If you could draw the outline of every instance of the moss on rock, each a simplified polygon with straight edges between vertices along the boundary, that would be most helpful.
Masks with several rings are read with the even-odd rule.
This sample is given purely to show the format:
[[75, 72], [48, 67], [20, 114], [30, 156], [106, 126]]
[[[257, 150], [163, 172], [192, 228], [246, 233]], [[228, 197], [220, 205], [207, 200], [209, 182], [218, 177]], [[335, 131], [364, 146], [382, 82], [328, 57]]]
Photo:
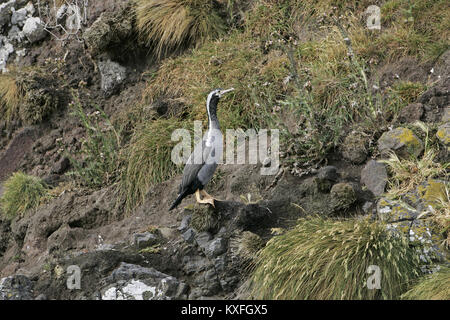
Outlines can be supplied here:
[[330, 192], [331, 198], [331, 204], [332, 208], [336, 211], [349, 209], [351, 205], [355, 203], [357, 199], [356, 191], [352, 184], [348, 183], [340, 183], [333, 185]]

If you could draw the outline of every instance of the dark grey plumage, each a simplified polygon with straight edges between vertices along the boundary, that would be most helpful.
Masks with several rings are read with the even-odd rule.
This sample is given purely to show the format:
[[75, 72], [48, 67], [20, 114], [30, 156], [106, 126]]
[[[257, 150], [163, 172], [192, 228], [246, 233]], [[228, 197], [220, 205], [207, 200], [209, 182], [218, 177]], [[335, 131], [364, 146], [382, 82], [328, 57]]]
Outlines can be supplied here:
[[206, 106], [209, 121], [208, 130], [201, 141], [196, 145], [185, 166], [178, 196], [169, 209], [169, 211], [178, 206], [185, 197], [196, 192], [203, 189], [213, 176], [218, 164], [219, 159], [221, 159], [223, 147], [222, 136], [217, 115], [217, 105], [221, 96], [225, 93], [234, 90], [232, 89], [225, 90], [217, 89], [211, 92], [208, 96]]

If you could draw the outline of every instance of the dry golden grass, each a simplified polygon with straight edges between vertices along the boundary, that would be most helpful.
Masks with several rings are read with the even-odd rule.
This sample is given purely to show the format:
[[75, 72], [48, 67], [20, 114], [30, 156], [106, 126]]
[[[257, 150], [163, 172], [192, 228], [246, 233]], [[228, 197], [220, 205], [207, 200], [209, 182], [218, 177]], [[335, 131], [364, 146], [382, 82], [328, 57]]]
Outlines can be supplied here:
[[17, 83], [14, 74], [10, 73], [0, 74], [0, 117], [8, 122], [19, 115], [19, 109], [22, 99], [22, 93], [20, 88]]
[[430, 275], [426, 276], [422, 278], [407, 292], [401, 296], [402, 299], [409, 300], [450, 300], [450, 267], [446, 266], [441, 266], [440, 270]]
[[414, 190], [416, 187], [430, 179], [441, 176], [447, 175], [448, 162], [443, 164], [434, 161], [437, 155], [437, 151], [432, 148], [429, 148], [429, 127], [421, 122], [416, 122], [415, 126], [422, 130], [425, 134], [425, 147], [424, 154], [419, 158], [400, 159], [393, 151], [388, 159], [379, 161], [386, 164], [391, 175], [387, 194], [390, 197], [395, 198], [405, 194]]
[[217, 12], [213, 1], [207, 0], [137, 0], [136, 12], [137, 18], [137, 27], [142, 38], [147, 45], [154, 45], [156, 53], [159, 57], [187, 46], [200, 44], [209, 39], [217, 37], [225, 32], [225, 25], [222, 19]]
[[400, 159], [393, 151], [390, 155], [390, 158], [386, 160], [379, 160], [387, 165], [391, 175], [389, 182], [388, 196], [397, 197], [407, 193], [415, 189], [417, 186], [431, 178], [437, 177], [446, 173], [446, 167], [440, 163], [433, 161], [437, 155], [436, 152], [430, 149], [426, 151], [420, 159]]

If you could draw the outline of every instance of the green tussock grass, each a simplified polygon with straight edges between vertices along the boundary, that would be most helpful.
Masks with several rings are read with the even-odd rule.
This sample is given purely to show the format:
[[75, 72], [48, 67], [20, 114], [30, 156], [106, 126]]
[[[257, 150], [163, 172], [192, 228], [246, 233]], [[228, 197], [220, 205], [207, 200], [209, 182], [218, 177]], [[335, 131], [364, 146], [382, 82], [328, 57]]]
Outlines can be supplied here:
[[[332, 220], [317, 217], [300, 220], [297, 226], [280, 236], [272, 238], [258, 256], [253, 273], [250, 279], [251, 296], [258, 299], [398, 299], [413, 279], [417, 278], [420, 272], [418, 255], [414, 249], [409, 247], [407, 239], [390, 234], [383, 224], [374, 221], [358, 220]], [[365, 284], [369, 276], [367, 272], [369, 265], [377, 265], [381, 271], [381, 290], [369, 290]]]
[[450, 300], [450, 267], [446, 266], [441, 266], [440, 270], [428, 276], [422, 278], [408, 291], [401, 296], [402, 299], [411, 300]]
[[219, 15], [215, 1], [207, 0], [136, 0], [136, 12], [137, 28], [141, 37], [147, 45], [154, 45], [156, 54], [160, 57], [169, 53], [191, 45], [198, 45], [223, 34], [226, 28], [225, 24], [221, 16]]
[[17, 172], [4, 182], [4, 192], [0, 200], [0, 204], [3, 214], [6, 218], [11, 219], [19, 215], [22, 216], [27, 210], [37, 208], [45, 197], [48, 196], [48, 188], [42, 180], [36, 177], [25, 174], [21, 172]]
[[126, 162], [122, 175], [120, 189], [123, 196], [126, 202], [127, 210], [131, 210], [144, 201], [146, 195], [150, 186], [168, 179], [181, 171], [181, 167], [174, 164], [171, 159], [171, 155], [172, 149], [177, 142], [170, 141], [173, 130], [183, 128], [182, 124], [172, 119], [159, 119], [154, 121], [145, 123], [136, 129], [134, 134], [131, 139], [130, 144], [125, 148]]

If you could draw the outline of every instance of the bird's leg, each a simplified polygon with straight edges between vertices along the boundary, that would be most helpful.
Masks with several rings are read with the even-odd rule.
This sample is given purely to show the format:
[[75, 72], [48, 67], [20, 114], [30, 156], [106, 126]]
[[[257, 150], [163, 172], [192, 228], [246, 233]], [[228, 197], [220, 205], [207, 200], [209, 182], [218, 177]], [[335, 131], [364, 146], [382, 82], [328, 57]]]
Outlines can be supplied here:
[[[202, 194], [204, 200], [205, 198], [213, 202], [214, 203], [214, 201], [218, 200], [219, 202], [219, 200], [210, 195], [204, 190], [202, 190], [204, 189], [200, 190], [201, 195]], [[214, 207], [215, 207], [214, 204], [211, 203], [213, 206]]]
[[[202, 192], [203, 190], [196, 189], [198, 190], [195, 192], [196, 200], [198, 203], [205, 204], [209, 204], [215, 207], [214, 200], [214, 198], [210, 196], [210, 195], [205, 192]], [[200, 193], [204, 194], [205, 196], [202, 200], [200, 197]]]
[[201, 203], [202, 199], [201, 201], [199, 190], [198, 188], [195, 193], [195, 197], [197, 202], [200, 203]]

